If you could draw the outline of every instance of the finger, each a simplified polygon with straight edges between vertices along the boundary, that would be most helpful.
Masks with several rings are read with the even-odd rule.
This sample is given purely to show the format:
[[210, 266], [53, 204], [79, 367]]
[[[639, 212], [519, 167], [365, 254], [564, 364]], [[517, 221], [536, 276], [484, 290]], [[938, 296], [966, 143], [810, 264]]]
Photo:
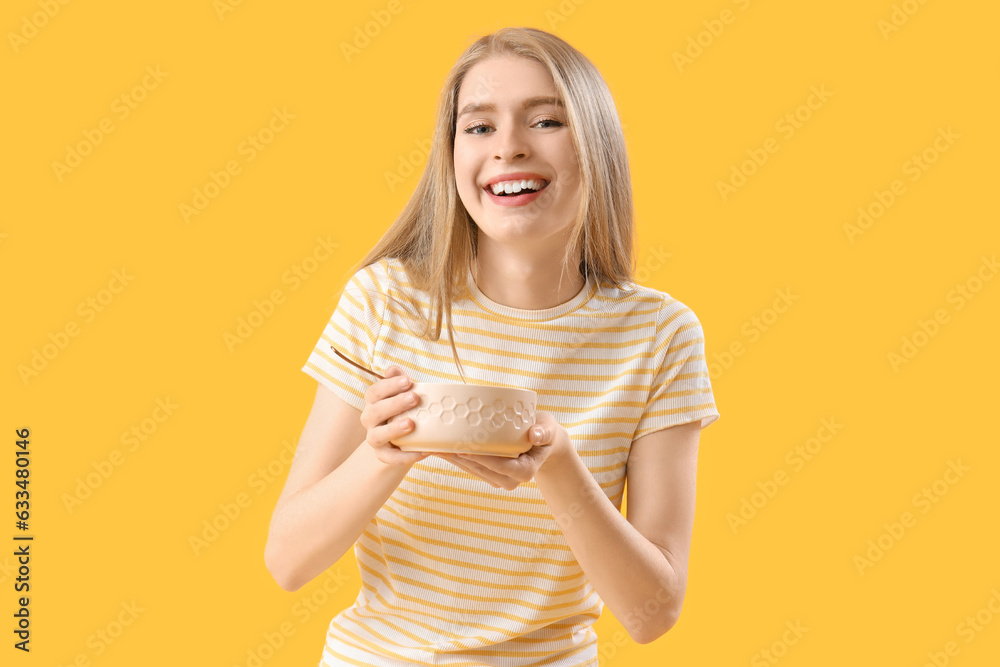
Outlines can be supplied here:
[[385, 379], [379, 380], [371, 384], [365, 392], [365, 399], [367, 403], [375, 403], [386, 398], [393, 396], [402, 391], [410, 387], [412, 382], [402, 369], [396, 366], [390, 366]]
[[552, 430], [540, 424], [534, 424], [529, 430], [529, 441], [534, 445], [544, 445], [550, 443]]
[[428, 452], [405, 452], [391, 442], [391, 439], [411, 431], [414, 426], [412, 420], [402, 419], [370, 430], [367, 442], [375, 451], [378, 458], [384, 462], [392, 464], [401, 463], [411, 464], [422, 460], [432, 454]]
[[370, 429], [367, 437], [367, 441], [376, 448], [388, 446], [394, 446], [391, 442], [392, 439], [409, 433], [413, 430], [414, 424], [412, 420], [408, 418], [401, 418]]
[[484, 477], [465, 462], [459, 458], [452, 455], [443, 455], [442, 453], [441, 457], [451, 463], [455, 466], [474, 476], [482, 479], [497, 489], [501, 485], [491, 479]]
[[515, 485], [530, 480], [538, 466], [538, 453], [542, 448], [537, 446], [515, 457], [507, 457], [488, 455], [459, 454], [459, 458], [469, 461], [495, 473], [495, 478], [502, 481], [506, 484], [511, 482]]
[[539, 445], [550, 444], [555, 434], [555, 429], [558, 424], [551, 413], [544, 411], [537, 411], [535, 424], [530, 427], [528, 433], [529, 441], [535, 445]]
[[368, 430], [395, 421], [394, 418], [419, 404], [419, 397], [413, 391], [404, 391], [391, 397], [367, 404], [362, 411], [361, 419], [362, 423]]
[[376, 420], [376, 424], [383, 424], [390, 421], [395, 417], [418, 405], [419, 401], [419, 397], [412, 391], [405, 391], [386, 399], [384, 399], [371, 406], [373, 418]]
[[376, 454], [381, 461], [390, 464], [413, 464], [419, 462], [431, 454], [427, 452], [409, 452], [403, 451], [391, 444], [376, 450]]
[[505, 457], [483, 454], [461, 453], [457, 455], [460, 459], [466, 460], [487, 468], [497, 473], [506, 475], [506, 469], [510, 467], [513, 461], [517, 461], [519, 457]]
[[458, 455], [457, 460], [462, 462], [455, 464], [482, 478], [495, 486], [499, 486], [508, 489], [516, 487], [519, 482], [511, 477], [501, 472], [492, 469], [474, 460]]
[[456, 456], [452, 454], [442, 453], [435, 454], [442, 459], [461, 469], [471, 473], [473, 472], [460, 460]]

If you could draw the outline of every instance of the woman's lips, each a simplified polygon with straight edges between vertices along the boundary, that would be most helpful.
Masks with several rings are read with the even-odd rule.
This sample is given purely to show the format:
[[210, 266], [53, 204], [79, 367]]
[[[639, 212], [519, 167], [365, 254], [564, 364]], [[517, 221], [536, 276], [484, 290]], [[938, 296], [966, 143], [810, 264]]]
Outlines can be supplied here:
[[529, 203], [539, 197], [549, 185], [547, 182], [542, 189], [528, 193], [518, 194], [514, 194], [503, 196], [493, 194], [492, 190], [489, 185], [483, 189], [489, 196], [493, 202], [500, 206], [520, 206]]

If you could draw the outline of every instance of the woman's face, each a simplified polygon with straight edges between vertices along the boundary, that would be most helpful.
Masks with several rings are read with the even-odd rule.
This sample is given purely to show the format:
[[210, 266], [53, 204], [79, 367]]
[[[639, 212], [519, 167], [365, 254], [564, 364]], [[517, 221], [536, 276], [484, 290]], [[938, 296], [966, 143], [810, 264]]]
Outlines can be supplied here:
[[[489, 58], [478, 63], [467, 72], [458, 94], [454, 164], [459, 197], [480, 230], [478, 246], [492, 242], [519, 246], [539, 256], [558, 250], [561, 256], [578, 209], [582, 190], [579, 166], [565, 110], [556, 99], [557, 95], [552, 77], [540, 63], [526, 58], [506, 56]], [[503, 182], [512, 191], [521, 187], [523, 181], [535, 181], [524, 185], [541, 189], [533, 193], [494, 194], [493, 184]]]

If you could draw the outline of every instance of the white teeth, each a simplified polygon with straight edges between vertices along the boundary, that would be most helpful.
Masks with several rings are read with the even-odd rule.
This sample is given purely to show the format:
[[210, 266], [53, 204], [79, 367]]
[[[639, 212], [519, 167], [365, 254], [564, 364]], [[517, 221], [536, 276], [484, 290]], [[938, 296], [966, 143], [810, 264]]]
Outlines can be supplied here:
[[499, 195], [500, 193], [511, 194], [517, 193], [524, 189], [540, 190], [543, 187], [544, 181], [539, 179], [526, 179], [518, 181], [505, 181], [492, 184], [490, 187], [494, 195]]

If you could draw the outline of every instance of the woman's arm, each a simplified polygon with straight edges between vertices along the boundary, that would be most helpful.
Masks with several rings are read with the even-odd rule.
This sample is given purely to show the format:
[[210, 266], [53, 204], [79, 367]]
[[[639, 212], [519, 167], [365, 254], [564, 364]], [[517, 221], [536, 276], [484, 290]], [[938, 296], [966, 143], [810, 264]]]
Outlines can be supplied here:
[[555, 449], [535, 474], [535, 479], [543, 496], [559, 522], [571, 550], [604, 602], [638, 643], [651, 642], [669, 630], [679, 617], [686, 587], [687, 569], [694, 515], [697, 451], [701, 423], [695, 421], [654, 432], [632, 442], [627, 469], [627, 520], [613, 505], [571, 445]]
[[359, 419], [359, 411], [321, 384], [298, 444], [285, 486], [273, 513], [264, 554], [265, 565], [280, 587], [290, 591], [297, 590], [331, 566], [349, 550], [371, 519], [401, 482], [414, 461], [423, 457], [398, 453], [394, 463], [383, 462], [366, 440], [369, 432]]
[[678, 619], [686, 587], [688, 559], [694, 515], [696, 465], [700, 423], [692, 422], [653, 432], [632, 442], [627, 469], [627, 519], [616, 509], [576, 452], [566, 431], [549, 413], [539, 412], [537, 425], [546, 431], [540, 438], [530, 435], [535, 447], [514, 460], [491, 456], [443, 456], [457, 465], [497, 486], [511, 489], [533, 477], [579, 564], [606, 605], [639, 644], [651, 642], [669, 630]]

